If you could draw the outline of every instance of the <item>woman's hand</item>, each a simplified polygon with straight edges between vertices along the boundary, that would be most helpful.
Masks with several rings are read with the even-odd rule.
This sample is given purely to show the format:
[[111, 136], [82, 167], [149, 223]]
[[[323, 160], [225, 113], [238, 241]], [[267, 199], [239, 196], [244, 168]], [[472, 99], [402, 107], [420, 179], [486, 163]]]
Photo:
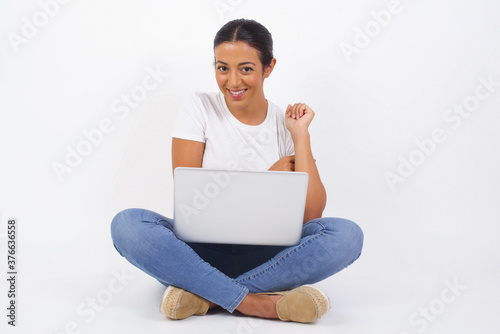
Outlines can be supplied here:
[[277, 161], [276, 163], [271, 166], [269, 170], [280, 171], [295, 171], [295, 156], [293, 155], [291, 156], [286, 156]]
[[304, 133], [308, 133], [308, 127], [311, 122], [313, 118], [315, 113], [310, 107], [302, 103], [298, 103], [293, 105], [288, 105], [286, 111], [285, 116], [285, 123], [287, 128], [290, 132], [293, 137], [298, 134]]

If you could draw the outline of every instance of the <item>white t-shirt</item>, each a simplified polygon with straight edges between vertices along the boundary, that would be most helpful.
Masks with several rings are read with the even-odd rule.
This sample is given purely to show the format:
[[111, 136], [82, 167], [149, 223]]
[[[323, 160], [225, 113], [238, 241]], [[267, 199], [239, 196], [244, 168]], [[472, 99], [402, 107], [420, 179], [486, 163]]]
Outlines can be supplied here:
[[265, 121], [258, 125], [247, 125], [242, 123], [231, 114], [225, 102], [222, 92], [208, 93], [199, 93], [192, 95], [180, 111], [174, 124], [172, 136], [177, 138], [205, 142], [205, 149], [201, 168], [206, 168], [230, 170], [268, 170], [276, 161], [285, 156], [294, 155], [294, 147], [291, 135], [285, 125], [285, 112], [268, 100], [268, 112]]

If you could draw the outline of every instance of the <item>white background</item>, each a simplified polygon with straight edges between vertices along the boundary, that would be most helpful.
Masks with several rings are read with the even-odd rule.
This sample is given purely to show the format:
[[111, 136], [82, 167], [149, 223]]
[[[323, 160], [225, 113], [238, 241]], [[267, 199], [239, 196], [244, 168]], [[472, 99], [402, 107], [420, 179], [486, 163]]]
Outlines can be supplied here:
[[[8, 217], [18, 218], [18, 327], [6, 326], [7, 283], [1, 278], [1, 327], [21, 333], [77, 333], [272, 333], [279, 331], [321, 333], [498, 333], [499, 290], [500, 171], [500, 85], [495, 88], [456, 129], [442, 117], [454, 106], [472, 100], [482, 78], [500, 82], [500, 3], [494, 0], [438, 1], [401, 0], [388, 25], [378, 30], [372, 13], [387, 9], [389, 1], [234, 1], [74, 0], [61, 5], [45, 23], [40, 2], [3, 0], [0, 5], [0, 199], [2, 268], [6, 267], [6, 226]], [[212, 44], [216, 31], [227, 21], [239, 17], [252, 18], [264, 24], [274, 36], [277, 65], [265, 88], [267, 98], [284, 108], [288, 103], [305, 102], [317, 112], [311, 125], [312, 147], [329, 199], [324, 215], [348, 218], [360, 224], [366, 234], [362, 257], [347, 270], [318, 284], [331, 297], [333, 308], [321, 320], [309, 325], [255, 320], [222, 312], [175, 322], [167, 320], [157, 310], [164, 287], [129, 264], [114, 250], [109, 233], [110, 221], [117, 212], [127, 207], [144, 207], [172, 217], [171, 128], [181, 102], [194, 91], [215, 91]], [[69, 149], [86, 140], [83, 132], [97, 128], [102, 120], [109, 119], [114, 126], [78, 165], [59, 179], [53, 169], [54, 162], [64, 164]], [[169, 72], [161, 84], [122, 120], [111, 106], [141, 85], [148, 68]], [[419, 158], [417, 141], [427, 140], [438, 127], [447, 138], [419, 161], [412, 174], [391, 188], [384, 174], [396, 173], [401, 159]], [[355, 37], [366, 27], [372, 27], [370, 41], [347, 58], [340, 45], [354, 45]], [[12, 44], [14, 34], [22, 39], [24, 19], [43, 25], [20, 45]], [[93, 298], [103, 301], [92, 318], [87, 303]], [[124, 271], [129, 279], [120, 287], [113, 273]], [[456, 284], [460, 287], [452, 291], [447, 285]], [[111, 293], [109, 283], [116, 283]]]

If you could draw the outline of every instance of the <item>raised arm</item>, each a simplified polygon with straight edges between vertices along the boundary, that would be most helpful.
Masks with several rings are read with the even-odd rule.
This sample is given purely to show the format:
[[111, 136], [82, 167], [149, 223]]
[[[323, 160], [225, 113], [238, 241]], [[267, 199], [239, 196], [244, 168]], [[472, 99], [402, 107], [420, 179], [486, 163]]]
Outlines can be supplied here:
[[321, 181], [315, 161], [313, 157], [310, 142], [310, 136], [308, 127], [314, 116], [314, 111], [306, 105], [300, 103], [293, 106], [288, 106], [286, 112], [286, 125], [291, 134], [295, 149], [294, 166], [294, 170], [308, 173], [309, 179], [306, 202], [304, 217], [304, 223], [316, 218], [320, 218], [326, 205], [326, 191]]
[[201, 168], [202, 164], [205, 147], [205, 143], [196, 141], [181, 139], [173, 137], [172, 140], [172, 147], [171, 151], [172, 157], [172, 174], [176, 167], [196, 167]]

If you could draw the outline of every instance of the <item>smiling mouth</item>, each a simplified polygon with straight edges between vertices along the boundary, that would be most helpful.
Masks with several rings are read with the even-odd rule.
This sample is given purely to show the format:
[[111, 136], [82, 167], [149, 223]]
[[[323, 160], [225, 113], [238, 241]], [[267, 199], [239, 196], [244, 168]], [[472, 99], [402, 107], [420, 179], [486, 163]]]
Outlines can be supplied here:
[[229, 95], [233, 98], [240, 98], [244, 95], [247, 90], [246, 89], [238, 90], [232, 90], [228, 89]]

